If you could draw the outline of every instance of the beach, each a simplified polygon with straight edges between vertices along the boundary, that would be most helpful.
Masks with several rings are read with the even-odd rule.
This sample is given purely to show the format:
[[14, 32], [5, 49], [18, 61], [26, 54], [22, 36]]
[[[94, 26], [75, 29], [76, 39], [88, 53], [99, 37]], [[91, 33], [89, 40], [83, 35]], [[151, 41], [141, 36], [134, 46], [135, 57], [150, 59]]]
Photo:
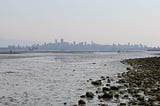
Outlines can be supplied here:
[[[124, 52], [120, 53], [116, 52], [91, 52], [93, 53], [87, 52], [83, 53], [79, 52], [74, 53], [70, 52], [66, 53], [31, 53], [9, 54], [0, 54], [0, 104], [6, 106], [4, 105], [15, 106], [62, 106], [66, 105], [67, 106], [71, 106], [77, 104], [80, 99], [82, 99], [86, 102], [87, 106], [96, 106], [99, 104], [107, 104], [110, 106], [116, 106], [117, 103], [110, 101], [100, 101], [98, 98], [98, 94], [93, 97], [95, 98], [89, 99], [79, 97], [85, 94], [89, 91], [95, 94], [97, 89], [91, 82], [97, 80], [101, 79], [102, 76], [111, 78], [113, 85], [117, 83], [118, 78], [117, 74], [120, 73], [127, 72], [126, 68], [130, 65], [121, 63], [121, 61], [126, 59], [133, 58], [137, 58], [154, 57], [153, 52], [142, 51], [140, 52]], [[105, 79], [102, 83], [106, 84]]]

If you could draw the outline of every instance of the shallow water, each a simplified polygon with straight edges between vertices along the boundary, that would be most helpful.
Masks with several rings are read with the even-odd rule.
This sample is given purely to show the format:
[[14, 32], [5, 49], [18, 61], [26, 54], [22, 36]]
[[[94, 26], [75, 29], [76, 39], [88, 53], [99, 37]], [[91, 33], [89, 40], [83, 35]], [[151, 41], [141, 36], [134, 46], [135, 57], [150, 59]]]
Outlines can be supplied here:
[[[121, 58], [122, 59], [140, 57], [152, 56], [151, 53], [153, 52], [147, 52], [141, 51], [143, 52], [125, 52], [121, 53], [113, 52], [107, 52], [101, 53], [103, 52], [87, 53], [74, 53], [76, 54], [70, 53], [39, 53], [17, 54], [0, 54], [0, 106], [6, 106], [4, 105], [15, 106], [64, 106], [63, 102], [67, 102], [67, 106], [71, 106], [76, 103], [80, 98], [79, 96], [83, 94], [87, 91], [94, 91], [95, 87], [90, 84], [91, 83], [86, 81], [89, 79], [98, 79], [102, 76], [110, 76], [116, 78], [116, 73], [126, 71], [126, 66], [120, 63]], [[97, 99], [87, 100], [89, 106], [93, 106], [98, 104]], [[113, 105], [115, 104], [110, 104]]]

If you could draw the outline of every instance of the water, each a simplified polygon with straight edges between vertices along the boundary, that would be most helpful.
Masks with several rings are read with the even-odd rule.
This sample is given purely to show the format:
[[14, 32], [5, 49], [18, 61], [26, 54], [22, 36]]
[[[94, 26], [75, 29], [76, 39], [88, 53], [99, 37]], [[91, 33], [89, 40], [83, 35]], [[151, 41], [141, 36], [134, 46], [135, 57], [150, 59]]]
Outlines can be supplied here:
[[[122, 53], [112, 52], [96, 52], [94, 53], [74, 53], [76, 54], [70, 53], [39, 53], [17, 54], [0, 54], [0, 106], [8, 105], [11, 106], [64, 106], [63, 102], [67, 102], [67, 106], [71, 106], [76, 103], [80, 98], [79, 96], [83, 94], [87, 91], [91, 91], [96, 88], [86, 81], [91, 78], [94, 80], [98, 79], [102, 76], [110, 76], [116, 79], [116, 74], [119, 72], [125, 72], [126, 66], [120, 63], [121, 58], [122, 59], [140, 57], [152, 56], [150, 52], [126, 52]], [[89, 106], [98, 105], [97, 99], [87, 101]]]

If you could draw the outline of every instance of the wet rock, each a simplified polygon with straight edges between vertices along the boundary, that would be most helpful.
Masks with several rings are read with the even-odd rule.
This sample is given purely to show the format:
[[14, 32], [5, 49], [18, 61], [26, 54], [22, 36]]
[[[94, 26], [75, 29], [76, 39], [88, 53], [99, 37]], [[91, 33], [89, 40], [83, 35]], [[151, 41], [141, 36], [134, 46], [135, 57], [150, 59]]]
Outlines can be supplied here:
[[100, 87], [98, 87], [96, 93], [101, 93], [102, 92]]
[[126, 93], [128, 91], [126, 90], [120, 90], [119, 93], [122, 94]]
[[102, 84], [101, 80], [98, 80], [90, 82], [94, 85], [98, 85], [97, 86]]
[[83, 106], [87, 103], [83, 100], [79, 100], [78, 103], [80, 106]]
[[113, 99], [113, 94], [111, 93], [104, 93], [102, 97], [102, 98], [107, 99]]
[[118, 106], [126, 106], [128, 104], [124, 103], [120, 103], [120, 105]]
[[150, 96], [148, 101], [156, 101], [157, 99], [157, 97], [155, 96]]
[[94, 96], [95, 95], [91, 92], [86, 92], [86, 97], [89, 98], [93, 98]]
[[102, 90], [104, 92], [106, 92], [110, 90], [108, 87], [103, 87]]
[[102, 78], [100, 79], [105, 80], [105, 77], [103, 76], [100, 77]]
[[106, 84], [106, 86], [110, 86], [110, 84]]
[[123, 98], [124, 99], [128, 99], [130, 97], [128, 95], [124, 95]]
[[126, 80], [124, 79], [120, 79], [116, 82], [119, 83], [126, 83]]
[[111, 83], [111, 80], [109, 79], [107, 79], [107, 83]]
[[128, 70], [131, 70], [131, 68], [129, 67], [125, 68]]
[[108, 79], [111, 77], [107, 76], [105, 77]]
[[113, 90], [119, 90], [119, 86], [111, 86], [110, 89]]
[[84, 95], [79, 96], [82, 98], [83, 98], [87, 97]]
[[121, 72], [120, 74], [119, 72], [117, 75], [118, 78], [121, 78], [122, 76]]
[[160, 93], [158, 93], [157, 95], [156, 93], [157, 101], [160, 101]]
[[109, 106], [106, 104], [100, 104], [100, 106]]
[[119, 94], [115, 94], [114, 97], [118, 99], [119, 98]]
[[137, 100], [142, 101], [144, 101], [144, 96], [140, 95], [137, 99]]

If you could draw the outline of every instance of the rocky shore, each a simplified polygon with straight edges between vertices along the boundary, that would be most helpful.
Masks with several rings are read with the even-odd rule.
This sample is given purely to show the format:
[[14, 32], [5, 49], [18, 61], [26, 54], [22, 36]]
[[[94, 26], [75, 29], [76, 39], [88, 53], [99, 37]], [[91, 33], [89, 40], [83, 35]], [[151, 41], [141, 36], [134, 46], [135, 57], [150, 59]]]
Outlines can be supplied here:
[[94, 91], [88, 91], [87, 90], [85, 94], [80, 95], [80, 100], [73, 106], [87, 106], [87, 102], [85, 102], [89, 99], [97, 98], [99, 101], [98, 105], [101, 106], [110, 106], [109, 102], [110, 103], [114, 103], [118, 106], [160, 106], [160, 57], [150, 57], [146, 58], [142, 58], [128, 59], [121, 61], [124, 64], [126, 64], [130, 66], [126, 68], [127, 71], [122, 73], [118, 73], [117, 76], [117, 80], [112, 80], [114, 79], [108, 76], [101, 76], [99, 79], [95, 80], [90, 79], [87, 82], [95, 86], [96, 90]]

